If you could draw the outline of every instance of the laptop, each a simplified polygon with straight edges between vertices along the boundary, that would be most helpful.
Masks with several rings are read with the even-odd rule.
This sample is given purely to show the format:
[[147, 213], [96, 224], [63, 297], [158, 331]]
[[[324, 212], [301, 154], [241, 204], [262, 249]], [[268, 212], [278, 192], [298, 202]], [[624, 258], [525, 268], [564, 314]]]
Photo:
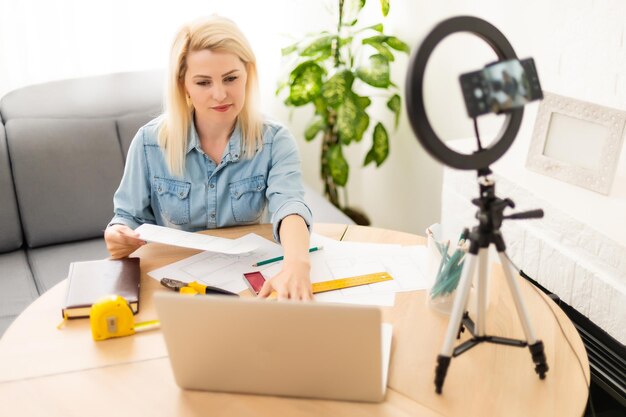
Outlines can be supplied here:
[[355, 401], [381, 402], [385, 395], [392, 334], [391, 325], [381, 323], [381, 312], [378, 307], [308, 302], [273, 301], [219, 296], [183, 296], [171, 293], [155, 293], [154, 300], [176, 382], [183, 389]]

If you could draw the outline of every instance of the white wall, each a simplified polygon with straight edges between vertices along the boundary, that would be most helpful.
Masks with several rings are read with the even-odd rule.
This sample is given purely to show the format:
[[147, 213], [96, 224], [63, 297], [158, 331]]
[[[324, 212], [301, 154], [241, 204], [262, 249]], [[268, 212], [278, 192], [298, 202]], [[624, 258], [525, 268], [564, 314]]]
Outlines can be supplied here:
[[[431, 1], [397, 0], [392, 2], [387, 24], [390, 30], [415, 47], [434, 25], [446, 18], [457, 15], [473, 15], [490, 21], [506, 35], [520, 58], [532, 56], [535, 60], [544, 90], [608, 106], [626, 110], [626, 2], [619, 0], [511, 0], [504, 2], [497, 0], [465, 0]], [[370, 167], [356, 171], [367, 149], [351, 148], [351, 177], [348, 189], [351, 203], [366, 210], [376, 226], [421, 233], [428, 225], [440, 219], [441, 166], [425, 153], [414, 137], [404, 109], [399, 129], [392, 135], [390, 157], [378, 170]], [[435, 51], [427, 68], [426, 89], [427, 112], [436, 131], [445, 139], [474, 136], [471, 121], [466, 115], [458, 82], [458, 74], [479, 68], [497, 58], [492, 50], [476, 37], [459, 34], [444, 40]], [[314, 183], [318, 177], [317, 157], [319, 142], [301, 145], [308, 160], [304, 163], [307, 181]], [[483, 117], [480, 126], [483, 139], [494, 138], [500, 127], [501, 117]], [[408, 60], [401, 57], [394, 69], [393, 79], [404, 89], [404, 79]], [[524, 123], [526, 133], [531, 131], [538, 103], [528, 104]], [[511, 152], [526, 152], [530, 136], [519, 136]], [[297, 133], [308, 118], [298, 114], [293, 120], [293, 130]], [[622, 152], [618, 173], [626, 170], [626, 152]]]
[[[12, 89], [36, 82], [110, 72], [164, 67], [171, 37], [180, 24], [192, 18], [217, 12], [235, 19], [253, 43], [259, 62], [265, 112], [287, 122], [295, 136], [300, 138], [311, 113], [308, 109], [288, 110], [274, 95], [277, 79], [284, 77], [279, 48], [308, 32], [332, 28], [333, 22], [328, 10], [336, 3], [331, 0], [238, 0], [220, 1], [180, 0], [176, 2], [137, 0], [82, 1], [0, 0], [0, 96]], [[484, 18], [498, 27], [507, 36], [520, 57], [534, 56], [544, 90], [626, 110], [626, 2], [622, 0], [451, 0], [445, 1], [393, 0], [386, 27], [414, 47], [439, 20], [455, 15], [469, 14]], [[351, 176], [348, 190], [351, 204], [364, 208], [376, 226], [421, 233], [428, 224], [439, 221], [442, 170], [440, 165], [427, 155], [414, 139], [404, 110], [399, 128], [391, 134], [390, 157], [381, 168], [359, 169], [368, 146], [350, 146]], [[487, 46], [472, 36], [456, 35], [440, 44], [427, 69], [427, 110], [438, 133], [445, 138], [467, 137], [473, 134], [462, 104], [457, 78], [459, 73], [479, 68], [496, 57]], [[312, 143], [300, 141], [305, 179], [319, 191], [319, 139]], [[403, 90], [408, 58], [400, 57], [393, 69], [393, 78]], [[481, 122], [484, 137], [493, 136], [499, 124], [497, 116]], [[377, 17], [378, 0], [369, 0], [367, 18]], [[527, 116], [524, 123], [533, 123]], [[623, 157], [619, 165], [626, 165]]]

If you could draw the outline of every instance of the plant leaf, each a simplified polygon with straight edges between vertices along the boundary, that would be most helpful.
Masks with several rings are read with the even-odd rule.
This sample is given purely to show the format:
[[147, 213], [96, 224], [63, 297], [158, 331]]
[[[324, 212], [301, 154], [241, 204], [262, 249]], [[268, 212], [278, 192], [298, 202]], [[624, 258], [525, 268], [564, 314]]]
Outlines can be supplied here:
[[352, 85], [354, 80], [354, 76], [352, 72], [348, 70], [344, 70], [336, 73], [322, 86], [322, 96], [326, 101], [328, 105], [335, 108], [339, 106], [350, 92], [351, 94]]
[[384, 27], [382, 23], [378, 23], [370, 26], [364, 27], [356, 31], [356, 33], [359, 33], [368, 30], [372, 30], [376, 31], [380, 33], [383, 33]]
[[285, 81], [280, 81], [275, 92], [275, 95], [278, 96], [283, 89], [288, 86], [288, 83]]
[[370, 45], [375, 48], [378, 52], [390, 61], [390, 62], [395, 60], [394, 56], [393, 55], [389, 49], [385, 46], [383, 44], [371, 43]]
[[308, 103], [320, 94], [322, 83], [322, 78], [325, 73], [324, 69], [316, 63], [312, 61], [306, 61], [295, 68], [290, 75], [290, 93], [285, 104], [296, 106], [301, 106]]
[[394, 112], [395, 118], [395, 128], [399, 127], [398, 126], [401, 109], [401, 99], [399, 95], [398, 94], [394, 94], [388, 101], [387, 103], [387, 107], [393, 112]]
[[378, 167], [385, 161], [388, 156], [389, 152], [389, 146], [388, 135], [386, 130], [384, 126], [380, 122], [374, 127], [373, 137], [373, 141], [372, 146], [365, 158], [364, 163], [364, 167], [373, 161], [374, 161]]
[[389, 11], [390, 6], [389, 1], [390, 0], [380, 0], [381, 5], [382, 9], [383, 16], [385, 16], [386, 17]]
[[320, 51], [320, 54], [314, 58], [315, 61], [323, 64], [323, 60], [324, 61], [332, 55], [332, 47]]
[[355, 95], [354, 98], [357, 105], [360, 109], [365, 110], [371, 103], [371, 99], [367, 97], [364, 97]]
[[339, 38], [339, 47], [343, 47], [343, 46], [352, 42], [353, 38], [353, 36], [348, 36], [350, 37], [343, 38]]
[[399, 51], [404, 52], [408, 54], [410, 53], [410, 47], [405, 43], [399, 39], [393, 36], [388, 36], [385, 42], [388, 45], [392, 48]]
[[390, 72], [388, 59], [384, 56], [379, 54], [376, 54], [369, 57], [370, 67], [359, 67], [356, 73], [357, 77], [368, 84], [380, 88], [387, 88], [390, 84]]
[[315, 40], [311, 43], [305, 48], [304, 48], [300, 54], [302, 56], [314, 56], [318, 54], [323, 54], [326, 50], [330, 55], [331, 46], [332, 48], [332, 43], [334, 36], [328, 35], [319, 38]]
[[356, 97], [352, 96], [348, 96], [341, 105], [337, 108], [337, 133], [342, 143], [346, 145], [353, 141], [360, 141], [369, 124], [369, 116], [357, 103]]
[[326, 121], [322, 118], [316, 118], [305, 130], [305, 140], [310, 141], [314, 139], [318, 134], [321, 131], [327, 126]]
[[297, 50], [297, 47], [299, 42], [297, 42], [293, 44], [281, 49], [281, 53], [283, 57], [284, 56], [288, 55]]
[[388, 36], [384, 35], [375, 35], [377, 36], [373, 36], [366, 38], [365, 37], [362, 41], [363, 44], [381, 44], [387, 40]]
[[345, 186], [347, 182], [348, 178], [349, 170], [349, 166], [342, 153], [342, 149], [340, 144], [335, 144], [328, 149], [327, 156], [328, 165], [330, 172], [331, 176], [336, 185], [341, 186]]
[[318, 95], [313, 101], [313, 102], [315, 109], [315, 114], [319, 115], [325, 118], [326, 120], [328, 111], [328, 107], [326, 102], [321, 95]]

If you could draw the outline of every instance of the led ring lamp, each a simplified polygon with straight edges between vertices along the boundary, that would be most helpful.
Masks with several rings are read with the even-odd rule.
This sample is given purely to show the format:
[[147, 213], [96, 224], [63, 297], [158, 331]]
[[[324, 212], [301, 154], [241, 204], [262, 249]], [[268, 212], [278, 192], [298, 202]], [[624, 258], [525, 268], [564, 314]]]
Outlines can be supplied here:
[[439, 161], [454, 168], [468, 170], [478, 170], [485, 169], [504, 154], [513, 142], [519, 130], [523, 116], [523, 106], [507, 113], [503, 126], [496, 139], [488, 147], [476, 151], [472, 154], [465, 154], [459, 153], [447, 147], [444, 142], [434, 131], [425, 112], [423, 84], [426, 66], [431, 55], [436, 46], [446, 37], [457, 32], [469, 32], [481, 38], [490, 45], [500, 60], [517, 59], [514, 49], [503, 34], [495, 27], [486, 21], [475, 17], [461, 16], [448, 19], [440, 23], [428, 34], [412, 57], [407, 75], [406, 86], [406, 102], [408, 114], [413, 130], [418, 140], [430, 155]]

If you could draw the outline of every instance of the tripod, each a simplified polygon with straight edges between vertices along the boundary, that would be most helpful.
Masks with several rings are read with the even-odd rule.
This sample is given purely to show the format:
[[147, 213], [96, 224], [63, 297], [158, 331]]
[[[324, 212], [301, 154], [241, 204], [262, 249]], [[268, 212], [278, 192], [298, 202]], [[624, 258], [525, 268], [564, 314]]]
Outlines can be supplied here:
[[[437, 358], [435, 377], [436, 392], [440, 395], [451, 358], [458, 356], [480, 343], [487, 342], [518, 347], [529, 347], [535, 367], [535, 371], [542, 380], [549, 368], [547, 364], [542, 341], [537, 339], [529, 320], [526, 308], [521, 298], [519, 287], [514, 275], [516, 271], [505, 253], [506, 248], [500, 229], [503, 219], [523, 219], [544, 217], [541, 209], [504, 216], [503, 212], [505, 208], [515, 206], [512, 200], [496, 198], [495, 193], [495, 184], [489, 176], [492, 172], [487, 168], [478, 171], [478, 180], [481, 196], [471, 202], [479, 208], [476, 216], [480, 224], [473, 228], [469, 236], [470, 245], [460, 279], [441, 353]], [[495, 246], [522, 325], [526, 340], [520, 340], [488, 335], [486, 334], [485, 325], [487, 286], [488, 251], [492, 242]], [[472, 321], [466, 310], [472, 280], [478, 257], [478, 266], [476, 324]], [[454, 339], [460, 337], [464, 325], [474, 337], [453, 349]]]

